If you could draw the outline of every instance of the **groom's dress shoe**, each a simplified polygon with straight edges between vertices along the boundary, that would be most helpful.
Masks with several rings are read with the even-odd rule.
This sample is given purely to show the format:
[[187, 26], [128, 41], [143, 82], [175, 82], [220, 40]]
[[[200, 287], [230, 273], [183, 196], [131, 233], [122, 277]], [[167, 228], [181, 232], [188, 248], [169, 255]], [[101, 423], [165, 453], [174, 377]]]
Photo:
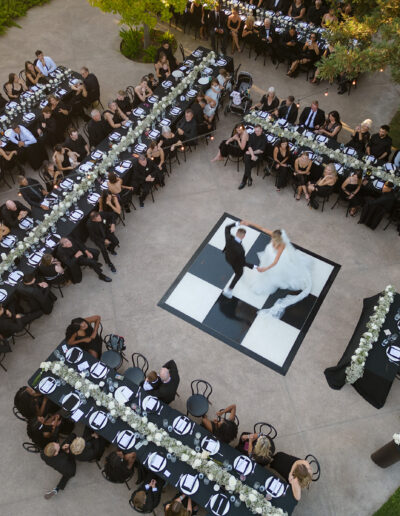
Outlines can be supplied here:
[[233, 296], [232, 291], [233, 290], [228, 288], [224, 290], [223, 289], [222, 293], [226, 298], [231, 299]]
[[241, 183], [238, 188], [239, 190], [243, 189], [246, 185], [246, 184], [245, 182], [241, 182]]
[[247, 183], [249, 187], [252, 186], [252, 178], [249, 178]]

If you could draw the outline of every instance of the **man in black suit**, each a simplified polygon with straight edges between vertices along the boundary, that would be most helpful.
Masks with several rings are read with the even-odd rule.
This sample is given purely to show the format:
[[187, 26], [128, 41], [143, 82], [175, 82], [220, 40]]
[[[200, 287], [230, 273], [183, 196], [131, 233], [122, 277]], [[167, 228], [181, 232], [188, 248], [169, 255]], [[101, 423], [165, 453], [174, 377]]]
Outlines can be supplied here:
[[396, 197], [393, 191], [394, 185], [391, 181], [386, 181], [382, 189], [382, 194], [380, 197], [367, 201], [364, 206], [360, 216], [359, 224], [364, 224], [375, 231], [385, 214], [391, 212], [396, 202]]
[[30, 214], [30, 210], [24, 205], [18, 201], [7, 200], [5, 204], [1, 206], [0, 211], [0, 216], [4, 224], [9, 228], [17, 228], [21, 220]]
[[231, 233], [231, 228], [240, 226], [243, 223], [238, 221], [237, 222], [230, 224], [225, 227], [225, 236], [226, 244], [224, 250], [226, 260], [231, 266], [235, 272], [235, 276], [229, 286], [222, 292], [224, 296], [230, 299], [232, 298], [232, 293], [233, 289], [243, 274], [243, 267], [245, 266], [251, 269], [257, 268], [258, 267], [245, 261], [245, 252], [242, 243], [242, 241], [246, 234], [246, 231], [243, 227], [238, 229], [234, 237]]
[[175, 398], [177, 390], [179, 385], [180, 379], [178, 371], [177, 366], [174, 360], [169, 360], [160, 370], [159, 376], [161, 380], [160, 386], [154, 391], [154, 395], [162, 401], [168, 404], [172, 402]]
[[216, 53], [216, 38], [219, 37], [221, 38], [221, 50], [223, 54], [226, 54], [226, 50], [228, 37], [227, 20], [225, 13], [221, 11], [219, 2], [215, 5], [215, 9], [210, 11], [208, 17], [208, 24], [211, 42], [212, 48]]
[[288, 11], [290, 2], [287, 0], [268, 0], [266, 3], [266, 8], [268, 11], [272, 11], [275, 13], [282, 13], [282, 14], [286, 15]]
[[100, 113], [97, 109], [91, 111], [91, 119], [88, 123], [87, 128], [90, 146], [94, 147], [98, 146], [101, 141], [107, 137], [111, 130], [111, 128], [107, 122], [103, 119]]
[[158, 506], [161, 500], [161, 494], [162, 488], [165, 482], [150, 471], [146, 471], [145, 476], [140, 486], [133, 494], [131, 498], [134, 507], [139, 513], [150, 514]]
[[49, 285], [45, 282], [37, 282], [34, 272], [25, 274], [22, 282], [17, 287], [16, 291], [19, 297], [20, 301], [25, 306], [28, 314], [36, 313], [36, 318], [43, 314], [50, 314], [52, 311], [54, 303], [57, 298], [51, 291]]
[[325, 120], [325, 112], [319, 108], [318, 100], [312, 102], [310, 107], [304, 108], [300, 116], [299, 120], [299, 124], [303, 126], [308, 130], [313, 131], [320, 128], [324, 124]]
[[60, 444], [56, 442], [52, 442], [48, 444], [40, 454], [42, 460], [48, 465], [57, 471], [63, 476], [55, 488], [44, 495], [47, 500], [58, 494], [59, 490], [63, 490], [66, 486], [70, 478], [76, 475], [76, 465], [74, 457], [62, 450]]
[[115, 214], [112, 212], [104, 212], [100, 213], [96, 211], [90, 212], [89, 220], [86, 225], [90, 238], [100, 250], [105, 262], [114, 274], [116, 269], [109, 257], [109, 253], [116, 256], [115, 247], [119, 245], [119, 241], [115, 234]]
[[42, 111], [38, 118], [36, 132], [38, 136], [39, 141], [52, 147], [59, 142], [59, 134], [56, 120], [52, 115], [52, 111], [50, 107], [46, 106]]
[[24, 176], [18, 176], [19, 192], [22, 196], [25, 201], [31, 206], [34, 218], [42, 219], [44, 216], [44, 210], [48, 212], [49, 208], [45, 203], [44, 205], [45, 196], [47, 192], [43, 186], [37, 180], [32, 178], [28, 178]]
[[288, 96], [286, 100], [283, 100], [281, 104], [278, 109], [273, 113], [278, 119], [282, 119], [286, 120], [289, 124], [295, 124], [297, 117], [298, 113], [298, 109], [293, 96]]
[[134, 163], [132, 175], [130, 181], [134, 191], [139, 193], [139, 199], [140, 207], [144, 207], [144, 200], [150, 192], [153, 185], [161, 184], [163, 186], [164, 182], [162, 178], [162, 173], [156, 166], [153, 161], [148, 159], [144, 154], [140, 154], [136, 162]]
[[62, 449], [67, 453], [69, 453], [74, 457], [76, 461], [89, 462], [96, 460], [100, 460], [104, 452], [106, 444], [106, 440], [104, 439], [87, 427], [85, 427], [83, 437], [78, 437], [73, 433], [68, 436], [62, 445]]
[[258, 35], [258, 40], [256, 41], [255, 48], [257, 56], [262, 53], [269, 53], [272, 61], [275, 65], [277, 57], [277, 47], [278, 39], [273, 26], [269, 18], [265, 18], [263, 27], [260, 28]]
[[82, 67], [80, 71], [83, 78], [83, 82], [86, 90], [86, 96], [83, 101], [85, 106], [90, 106], [94, 101], [99, 101], [100, 97], [100, 88], [98, 80], [96, 76], [92, 73], [90, 73], [87, 67]]

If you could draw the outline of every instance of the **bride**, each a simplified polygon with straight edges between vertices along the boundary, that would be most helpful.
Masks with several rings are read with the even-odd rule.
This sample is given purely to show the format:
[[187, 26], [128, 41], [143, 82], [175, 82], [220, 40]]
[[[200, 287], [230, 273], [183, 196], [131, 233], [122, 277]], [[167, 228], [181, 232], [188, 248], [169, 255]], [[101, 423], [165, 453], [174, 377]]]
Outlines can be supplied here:
[[310, 294], [312, 285], [311, 272], [311, 263], [304, 254], [294, 248], [284, 230], [276, 230], [272, 231], [255, 224], [243, 221], [242, 225], [249, 226], [264, 232], [270, 236], [271, 240], [263, 252], [258, 253], [259, 261], [259, 265], [256, 270], [247, 270], [246, 268], [244, 279], [248, 284], [253, 292], [260, 295], [272, 295], [277, 289], [284, 289], [292, 291], [301, 291], [295, 295], [288, 295], [283, 298], [277, 300], [271, 308], [259, 310], [258, 314], [269, 315], [277, 318], [281, 318], [286, 308], [300, 301], [305, 298]]

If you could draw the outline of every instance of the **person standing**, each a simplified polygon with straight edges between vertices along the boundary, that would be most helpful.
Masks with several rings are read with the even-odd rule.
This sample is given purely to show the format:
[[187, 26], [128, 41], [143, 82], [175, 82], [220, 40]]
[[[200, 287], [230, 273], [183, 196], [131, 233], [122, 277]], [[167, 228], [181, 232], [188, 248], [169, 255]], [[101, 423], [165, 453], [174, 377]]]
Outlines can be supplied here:
[[263, 154], [265, 150], [266, 144], [266, 137], [260, 124], [257, 124], [254, 128], [254, 133], [250, 134], [248, 142], [248, 146], [244, 156], [244, 162], [245, 170], [244, 175], [240, 184], [238, 188], [240, 190], [246, 186], [246, 182], [250, 187], [252, 184], [251, 169], [258, 164], [260, 158]]
[[48, 444], [40, 454], [42, 460], [48, 465], [60, 473], [61, 473], [62, 477], [56, 487], [44, 495], [45, 499], [49, 499], [58, 494], [59, 491], [64, 489], [69, 481], [76, 473], [76, 463], [73, 455], [69, 454], [62, 450], [60, 444], [56, 442], [52, 442]]

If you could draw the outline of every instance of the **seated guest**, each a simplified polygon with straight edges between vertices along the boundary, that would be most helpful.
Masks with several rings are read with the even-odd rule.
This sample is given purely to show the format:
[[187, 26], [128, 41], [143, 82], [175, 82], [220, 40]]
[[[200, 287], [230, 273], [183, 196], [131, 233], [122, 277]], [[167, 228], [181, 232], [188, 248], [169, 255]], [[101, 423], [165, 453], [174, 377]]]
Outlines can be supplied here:
[[398, 149], [394, 154], [392, 158], [392, 162], [396, 168], [400, 169], [400, 153]]
[[286, 186], [289, 178], [289, 166], [291, 158], [289, 147], [289, 143], [287, 138], [281, 138], [275, 146], [273, 152], [273, 168], [276, 172], [276, 190], [279, 191]]
[[173, 54], [173, 53], [170, 42], [167, 40], [163, 40], [161, 44], [161, 47], [158, 48], [156, 55], [155, 62], [159, 61], [159, 55], [161, 52], [165, 53], [169, 64], [170, 70], [171, 72], [175, 70], [178, 66], [176, 59]]
[[206, 103], [204, 110], [204, 116], [208, 124], [208, 129], [211, 130], [212, 128], [212, 122], [214, 118], [218, 105], [221, 92], [221, 88], [217, 79], [213, 78], [210, 84], [210, 88], [206, 92], [204, 96]]
[[108, 103], [108, 109], [103, 112], [104, 119], [109, 125], [113, 129], [115, 129], [125, 125], [128, 120], [128, 118], [120, 109], [115, 101], [113, 101]]
[[105, 262], [113, 273], [115, 273], [116, 269], [109, 257], [109, 253], [116, 256], [115, 247], [119, 246], [119, 241], [115, 234], [115, 217], [113, 213], [107, 212], [100, 213], [96, 211], [92, 211], [89, 216], [89, 220], [86, 224], [89, 236], [92, 241], [100, 250]]
[[182, 141], [180, 140], [178, 135], [174, 134], [171, 130], [170, 126], [162, 126], [161, 135], [161, 139], [159, 143], [163, 148], [166, 158], [175, 153], [178, 146], [182, 146]]
[[40, 449], [44, 449], [48, 443], [58, 441], [60, 434], [68, 434], [72, 431], [74, 424], [73, 422], [63, 418], [58, 414], [42, 416], [36, 416], [28, 420], [27, 427], [27, 433], [32, 442], [37, 445]]
[[338, 179], [335, 166], [332, 162], [324, 168], [323, 176], [314, 183], [309, 182], [307, 185], [307, 190], [310, 197], [310, 203], [309, 203], [312, 208], [318, 209], [319, 204], [316, 199], [316, 196], [325, 197], [327, 198], [333, 191], [333, 189]]
[[164, 52], [160, 52], [158, 61], [154, 64], [155, 68], [156, 76], [159, 82], [163, 81], [170, 76], [171, 73], [168, 60], [166, 55]]
[[295, 26], [290, 26], [289, 29], [285, 33], [282, 39], [282, 48], [281, 46], [282, 57], [289, 60], [290, 64], [291, 63], [299, 59], [300, 53], [300, 47], [298, 41], [298, 34], [296, 30]]
[[7, 138], [17, 147], [17, 156], [19, 160], [23, 161], [27, 160], [33, 169], [36, 170], [40, 167], [42, 163], [47, 157], [46, 153], [43, 147], [29, 130], [24, 126], [14, 123], [11, 131], [7, 134]]
[[46, 106], [42, 111], [41, 115], [38, 117], [36, 133], [37, 133], [41, 142], [52, 147], [58, 143], [60, 136], [57, 125], [56, 119], [52, 115], [52, 111], [50, 107]]
[[55, 488], [48, 492], [44, 495], [45, 499], [49, 499], [58, 494], [59, 490], [64, 490], [69, 480], [76, 475], [76, 465], [74, 456], [65, 452], [57, 442], [50, 442], [40, 454], [43, 461], [62, 475], [61, 479]]
[[104, 452], [106, 444], [106, 441], [96, 433], [92, 431], [89, 427], [85, 427], [83, 437], [77, 437], [75, 433], [70, 434], [65, 440], [61, 448], [67, 453], [71, 454], [78, 462], [89, 462], [97, 460], [100, 460]]
[[30, 314], [35, 313], [36, 318], [43, 314], [49, 314], [52, 312], [54, 304], [57, 298], [50, 289], [49, 284], [43, 281], [39, 282], [37, 281], [34, 273], [26, 273], [23, 278], [22, 282], [18, 284], [16, 291], [22, 302], [28, 306], [28, 313]]
[[71, 322], [66, 329], [65, 339], [68, 346], [77, 346], [88, 352], [96, 358], [100, 358], [102, 351], [102, 338], [98, 332], [100, 325], [101, 317], [97, 315], [81, 318], [81, 317], [72, 319]]
[[136, 453], [134, 452], [125, 453], [125, 454], [121, 451], [112, 451], [106, 458], [104, 468], [104, 472], [106, 476], [111, 482], [118, 483], [123, 483], [128, 480], [132, 477], [134, 471], [134, 467], [136, 459]]
[[27, 178], [23, 176], [18, 176], [19, 192], [22, 196], [25, 201], [31, 206], [34, 217], [38, 216], [39, 218], [43, 217], [43, 210], [48, 211], [49, 207], [45, 204], [43, 204], [44, 199], [47, 192], [38, 181], [32, 178]]
[[41, 393], [36, 391], [29, 386], [23, 386], [16, 392], [14, 399], [14, 405], [23, 417], [29, 419], [38, 416], [45, 416], [57, 410], [57, 406]]
[[144, 513], [152, 513], [159, 504], [161, 500], [161, 494], [164, 481], [151, 472], [147, 472], [144, 479], [139, 487], [134, 492], [131, 498], [134, 507], [137, 512]]
[[48, 96], [49, 107], [51, 108], [53, 117], [56, 120], [58, 136], [58, 141], [62, 141], [64, 138], [64, 134], [69, 123], [70, 119], [71, 107], [67, 106], [64, 102], [58, 99], [53, 95]]
[[325, 122], [320, 129], [316, 130], [315, 133], [324, 135], [337, 140], [337, 137], [342, 128], [342, 124], [340, 120], [340, 114], [336, 111], [331, 111], [328, 116]]
[[95, 147], [99, 145], [101, 141], [107, 137], [111, 130], [111, 128], [107, 122], [103, 119], [100, 113], [97, 109], [91, 110], [91, 119], [88, 123], [87, 127], [89, 138], [89, 143], [91, 147]]
[[30, 210], [24, 205], [18, 201], [7, 200], [5, 204], [1, 206], [0, 211], [0, 217], [6, 226], [10, 228], [17, 228], [21, 220], [30, 214]]
[[164, 506], [164, 516], [193, 516], [191, 515], [197, 513], [196, 505], [194, 508], [193, 506], [191, 498], [184, 494], [180, 494], [179, 491], [176, 496], [169, 502]]
[[180, 381], [180, 379], [177, 366], [174, 360], [170, 360], [161, 368], [159, 373], [159, 377], [161, 381], [157, 389], [155, 390], [154, 395], [155, 396], [166, 404], [170, 404], [175, 398]]
[[51, 192], [54, 188], [59, 186], [60, 182], [64, 179], [63, 173], [57, 169], [53, 162], [47, 160], [42, 164], [41, 175], [42, 178], [45, 182], [45, 187], [47, 192]]
[[191, 105], [190, 109], [192, 110], [197, 126], [197, 130], [199, 135], [205, 134], [209, 131], [208, 124], [205, 117], [204, 108], [206, 107], [207, 103], [205, 99], [205, 96], [202, 90], [199, 90], [196, 96], [195, 102]]
[[161, 380], [156, 371], [151, 371], [149, 372], [148, 372], [144, 381], [142, 382], [141, 387], [146, 391], [148, 391], [158, 389], [161, 384]]
[[365, 153], [371, 135], [370, 130], [372, 126], [372, 120], [366, 118], [360, 125], [355, 128], [354, 133], [352, 137], [345, 145], [351, 147], [357, 151], [357, 153], [361, 155]]
[[299, 119], [299, 124], [305, 127], [309, 130], [316, 130], [320, 128], [324, 124], [325, 120], [325, 115], [324, 111], [319, 108], [319, 104], [317, 100], [312, 102], [311, 107], [305, 107], [302, 112]]
[[301, 489], [309, 487], [312, 481], [312, 470], [308, 461], [299, 459], [298, 458], [287, 454], [283, 452], [279, 452], [274, 455], [272, 462], [270, 463], [270, 467], [279, 473], [283, 478], [287, 482], [291, 485], [291, 492], [295, 500], [299, 501], [301, 497]]
[[305, 64], [312, 65], [319, 59], [320, 51], [317, 41], [317, 37], [316, 33], [310, 33], [310, 39], [306, 41], [303, 47], [299, 58], [293, 61], [287, 74], [290, 78], [293, 76], [299, 64]]
[[274, 13], [279, 14], [278, 13], [286, 15], [288, 11], [289, 6], [288, 5], [288, 0], [266, 0], [265, 4], [265, 8], [269, 11], [273, 11]]
[[396, 201], [396, 197], [393, 191], [394, 185], [391, 181], [386, 181], [382, 189], [382, 194], [377, 198], [366, 202], [361, 212], [359, 224], [364, 224], [374, 230], [379, 224], [386, 213], [390, 213], [394, 206]]
[[24, 170], [18, 159], [18, 151], [14, 149], [15, 150], [7, 151], [0, 147], [0, 167], [3, 172], [7, 171], [11, 172], [15, 167], [18, 168], [20, 174], [24, 175]]
[[388, 134], [391, 128], [387, 125], [382, 125], [379, 130], [379, 132], [372, 135], [366, 149], [367, 154], [371, 155], [380, 160], [389, 161], [389, 157], [391, 153], [392, 139]]
[[41, 316], [42, 313], [39, 311], [26, 314], [15, 313], [11, 306], [9, 308], [5, 308], [0, 302], [0, 335], [4, 338], [8, 338], [16, 333], [21, 332], [28, 323], [37, 318]]
[[278, 109], [273, 113], [278, 119], [282, 119], [286, 120], [289, 124], [295, 124], [297, 118], [298, 112], [298, 108], [295, 102], [295, 98], [292, 96], [288, 96], [286, 99], [282, 101]]
[[341, 186], [341, 193], [349, 203], [350, 212], [349, 210], [350, 216], [355, 216], [361, 203], [360, 196], [359, 194], [361, 189], [362, 183], [362, 172], [363, 171], [359, 170], [355, 173], [353, 173], [345, 179]]
[[291, 16], [294, 20], [298, 21], [302, 21], [305, 17], [306, 13], [306, 8], [304, 4], [303, 0], [294, 0], [291, 4], [288, 11], [288, 16]]
[[60, 144], [56, 144], [54, 148], [52, 159], [56, 166], [59, 171], [66, 175], [75, 168], [78, 164], [78, 154]]
[[100, 97], [100, 88], [99, 83], [97, 77], [93, 73], [89, 72], [88, 68], [84, 66], [81, 68], [80, 72], [83, 78], [83, 83], [85, 87], [86, 94], [84, 100], [84, 105], [91, 106], [94, 102], [99, 101]]
[[71, 109], [71, 116], [80, 116], [83, 120], [87, 121], [91, 118], [85, 113], [84, 108], [90, 106], [86, 99], [88, 95], [84, 82], [78, 80], [78, 82], [70, 85], [70, 89], [72, 90], [73, 94], [69, 96], [68, 101], [69, 105]]
[[132, 106], [128, 94], [127, 96], [127, 92], [123, 90], [119, 90], [117, 95], [116, 102], [119, 108], [124, 114], [128, 115], [130, 114], [132, 110]]
[[[328, 45], [325, 49], [322, 55], [322, 58], [327, 58], [332, 54], [335, 52], [335, 48], [332, 44], [328, 43]], [[318, 84], [320, 81], [319, 77], [320, 73], [320, 68], [318, 67], [315, 72], [314, 77], [309, 81], [314, 84]], [[333, 79], [333, 76], [331, 80], [332, 83]]]
[[58, 260], [50, 254], [46, 252], [43, 256], [39, 266], [39, 272], [46, 282], [50, 284], [55, 283], [53, 284], [62, 285], [67, 281], [64, 269], [61, 264], [59, 260]]
[[76, 154], [78, 162], [82, 162], [83, 159], [88, 155], [89, 151], [89, 146], [84, 138], [78, 132], [74, 127], [70, 127], [68, 131], [69, 137], [65, 141], [63, 146], [68, 148], [68, 149]]
[[222, 90], [225, 90], [229, 81], [231, 78], [230, 74], [229, 74], [225, 68], [220, 68], [219, 71], [219, 75], [218, 73], [217, 79], [219, 83]]
[[19, 78], [17, 74], [13, 73], [9, 74], [8, 82], [4, 84], [7, 95], [10, 100], [18, 100], [20, 96], [23, 92], [27, 90], [25, 83]]
[[86, 247], [83, 243], [76, 239], [68, 238], [65, 237], [61, 239], [57, 249], [57, 256], [63, 265], [68, 267], [70, 276], [73, 283], [79, 283], [82, 279], [81, 266], [87, 266], [93, 270], [97, 274], [99, 279], [106, 282], [112, 282], [111, 278], [107, 277], [102, 271], [102, 265], [98, 261], [99, 252], [98, 250]]
[[333, 24], [338, 22], [338, 19], [335, 14], [335, 9], [331, 7], [328, 12], [323, 15], [321, 22], [321, 26], [324, 27], [329, 28], [329, 26]]
[[238, 189], [242, 189], [246, 186], [246, 182], [250, 187], [252, 184], [251, 169], [256, 166], [260, 158], [264, 153], [266, 145], [266, 138], [261, 125], [257, 124], [254, 128], [254, 132], [249, 136], [248, 141], [247, 149], [244, 155], [244, 167], [245, 169], [243, 177]]
[[147, 78], [145, 75], [141, 80], [140, 84], [138, 85], [134, 88], [135, 98], [135, 106], [136, 106], [142, 102], [145, 102], [149, 96], [150, 97], [153, 93], [153, 92], [149, 87], [147, 83]]
[[325, 13], [325, 9], [323, 5], [322, 0], [315, 0], [314, 5], [311, 5], [308, 9], [306, 17], [306, 21], [311, 25], [318, 27], [321, 26], [322, 18]]
[[103, 190], [102, 194], [99, 200], [99, 212], [112, 212], [120, 215], [122, 210], [117, 195], [111, 194], [108, 190]]
[[25, 70], [26, 84], [28, 88], [30, 88], [37, 85], [38, 83], [45, 84], [47, 83], [47, 80], [35, 65], [30, 61], [26, 61], [25, 64]]
[[118, 198], [120, 198], [123, 190], [128, 190], [132, 191], [133, 187], [132, 186], [124, 185], [123, 182], [122, 178], [118, 176], [115, 172], [111, 171], [108, 174], [108, 189], [110, 193]]
[[275, 29], [272, 24], [270, 18], [265, 18], [263, 27], [260, 28], [258, 32], [258, 40], [256, 40], [255, 45], [256, 54], [258, 55], [264, 52], [268, 52], [274, 65], [276, 63], [277, 53], [277, 46], [278, 42], [276, 32], [275, 34]]
[[258, 29], [254, 23], [255, 21], [254, 16], [250, 15], [246, 17], [246, 21], [243, 27], [242, 34], [242, 40], [249, 45], [250, 49], [254, 48], [257, 42], [258, 38]]
[[309, 195], [307, 191], [307, 184], [311, 169], [312, 163], [309, 157], [307, 152], [302, 152], [299, 157], [295, 160], [294, 165], [294, 180], [297, 187], [297, 191], [296, 200], [300, 200], [302, 193], [304, 193], [306, 200], [309, 200]]
[[195, 144], [198, 133], [197, 125], [193, 115], [193, 111], [190, 109], [186, 109], [185, 112], [184, 117], [180, 119], [177, 125], [177, 134], [181, 137], [183, 142], [189, 142], [189, 144]]
[[268, 466], [272, 460], [272, 457], [275, 452], [275, 446], [272, 440], [267, 436], [260, 433], [242, 433], [239, 439], [239, 443], [236, 449], [247, 455], [258, 464], [262, 466]]
[[220, 161], [229, 156], [238, 157], [244, 155], [248, 143], [249, 135], [246, 130], [243, 124], [239, 123], [233, 128], [232, 136], [228, 139], [221, 142], [218, 153], [210, 162]]
[[216, 2], [213, 10], [209, 11], [208, 22], [208, 28], [210, 35], [212, 49], [216, 51], [217, 47], [216, 42], [216, 38], [221, 38], [221, 50], [223, 54], [226, 54], [228, 32], [226, 24], [227, 22], [227, 18], [225, 14], [221, 9], [219, 2]]
[[[220, 410], [216, 413], [216, 418], [211, 422], [205, 414], [202, 418], [202, 425], [210, 432], [220, 441], [228, 444], [236, 438], [238, 430], [237, 424], [235, 423], [236, 409], [236, 405], [232, 404], [224, 409]], [[224, 414], [229, 414], [229, 418], [223, 418]]]
[[36, 66], [43, 76], [47, 77], [50, 73], [56, 69], [57, 67], [55, 63], [49, 56], [45, 56], [41, 50], [37, 50], [35, 53], [37, 59], [35, 64]]
[[232, 7], [232, 13], [228, 16], [227, 21], [227, 28], [231, 36], [232, 40], [232, 46], [231, 50], [232, 56], [236, 48], [241, 53], [241, 49], [239, 43], [239, 33], [241, 25], [241, 19], [239, 15], [239, 10], [237, 6]]
[[149, 88], [153, 91], [158, 85], [159, 84], [157, 79], [156, 78], [153, 73], [149, 73], [147, 76], [147, 84]]
[[263, 95], [259, 103], [255, 104], [251, 109], [260, 109], [261, 111], [268, 112], [272, 114], [278, 107], [280, 101], [278, 97], [276, 96], [274, 87], [269, 87], [267, 94]]
[[165, 155], [163, 150], [160, 144], [159, 145], [155, 140], [151, 141], [146, 153], [148, 158], [153, 161], [153, 162], [159, 170], [161, 175], [161, 186], [165, 186], [164, 180], [164, 176], [166, 172]]

